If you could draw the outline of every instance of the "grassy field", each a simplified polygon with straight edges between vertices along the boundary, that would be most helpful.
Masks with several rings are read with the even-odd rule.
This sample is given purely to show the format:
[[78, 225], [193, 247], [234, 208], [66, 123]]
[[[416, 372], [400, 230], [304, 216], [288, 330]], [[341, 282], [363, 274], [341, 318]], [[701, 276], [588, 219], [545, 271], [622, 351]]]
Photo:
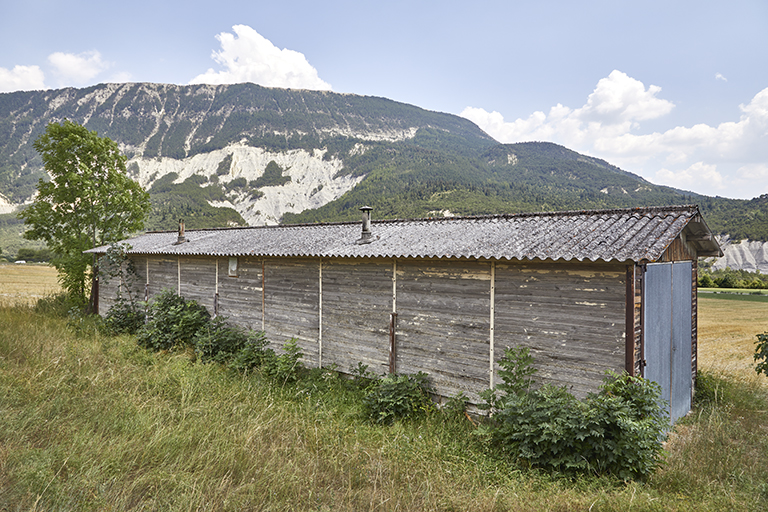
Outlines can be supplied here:
[[362, 420], [356, 396], [338, 391], [344, 387], [332, 372], [297, 386], [274, 386], [257, 375], [240, 376], [215, 365], [194, 364], [189, 353], [149, 353], [138, 348], [133, 338], [104, 336], [84, 324], [77, 336], [64, 319], [36, 312], [31, 306], [0, 307], [0, 510], [320, 510], [324, 511], [521, 510], [767, 510], [768, 502], [768, 379], [750, 369], [755, 334], [768, 330], [768, 305], [701, 297], [700, 304], [700, 367], [705, 373], [709, 400], [680, 422], [669, 438], [664, 466], [646, 482], [620, 482], [610, 478], [585, 477], [573, 479], [530, 470], [485, 452], [467, 419], [448, 420], [438, 415], [421, 422], [381, 427]]
[[33, 264], [19, 265], [10, 263], [6, 264], [0, 263], [0, 305], [11, 305], [19, 303], [33, 304], [40, 298], [60, 292], [56, 269], [48, 265], [42, 264]]

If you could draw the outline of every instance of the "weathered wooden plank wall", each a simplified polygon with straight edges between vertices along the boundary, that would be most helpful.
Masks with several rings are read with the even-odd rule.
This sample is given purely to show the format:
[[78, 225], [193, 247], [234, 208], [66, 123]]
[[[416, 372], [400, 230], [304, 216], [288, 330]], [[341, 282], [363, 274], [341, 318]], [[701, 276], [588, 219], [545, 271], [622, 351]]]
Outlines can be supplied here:
[[[247, 328], [265, 331], [274, 348], [278, 350], [287, 339], [297, 337], [307, 366], [332, 365], [345, 372], [361, 362], [378, 374], [386, 373], [389, 355], [389, 322], [394, 300], [396, 307], [397, 371], [403, 373], [427, 372], [440, 395], [453, 396], [462, 391], [475, 403], [479, 400], [478, 393], [491, 385], [491, 293], [493, 276], [494, 361], [503, 356], [505, 347], [521, 345], [529, 347], [536, 360], [539, 380], [567, 386], [579, 396], [597, 389], [607, 369], [621, 371], [625, 365], [626, 287], [626, 265], [590, 263], [527, 263], [454, 260], [371, 260], [275, 258], [238, 258], [237, 276], [228, 276], [228, 258], [149, 257], [134, 257], [143, 285], [148, 261], [150, 297], [167, 288], [177, 291], [181, 274], [181, 294], [205, 305], [213, 314], [213, 299], [218, 288], [218, 313]], [[493, 380], [499, 382], [497, 363]], [[393, 268], [397, 268], [393, 290]]]
[[421, 371], [429, 373], [431, 382], [445, 396], [454, 396], [461, 391], [474, 402], [479, 401], [478, 393], [489, 387], [490, 349], [490, 262], [423, 260], [419, 261], [397, 261], [397, 370], [402, 373], [414, 373]]
[[643, 267], [636, 264], [634, 275], [635, 279], [634, 292], [634, 336], [635, 342], [634, 346], [635, 376], [644, 376], [643, 341], [643, 309], [642, 305], [643, 295]]
[[229, 276], [228, 272], [229, 258], [219, 258], [215, 260], [218, 267], [218, 314], [229, 318], [233, 322], [246, 328], [259, 331], [263, 330], [262, 301], [263, 282], [262, 275], [263, 259], [257, 258], [238, 257], [238, 262], [237, 276]]
[[393, 262], [389, 260], [323, 260], [322, 287], [323, 303], [322, 337], [323, 341], [322, 366], [336, 365], [340, 371], [347, 371], [359, 362], [368, 366], [369, 370], [377, 374], [386, 373], [389, 354], [389, 320], [392, 309], [392, 284]]
[[176, 293], [178, 290], [178, 257], [148, 256], [148, 281], [149, 285], [148, 290], [150, 298], [160, 293], [164, 290], [168, 289]]
[[624, 341], [625, 317], [626, 270], [624, 265], [562, 263], [496, 263], [495, 328], [496, 361], [503, 356], [505, 347], [524, 346], [530, 348], [538, 371], [537, 380], [567, 387], [579, 397], [598, 389], [606, 370], [623, 371], [625, 362]]
[[185, 257], [183, 256], [179, 258], [180, 270], [180, 295], [189, 300], [194, 300], [205, 307], [212, 315], [214, 311], [214, 303], [216, 284], [216, 273], [215, 260], [209, 257]]
[[320, 263], [318, 259], [266, 258], [265, 263], [265, 330], [268, 339], [279, 347], [287, 340], [295, 338], [304, 355], [304, 363], [316, 367], [319, 356], [318, 344], [319, 328], [319, 270]]
[[[128, 276], [127, 264], [123, 264], [123, 271], [127, 284], [132, 284], [131, 291], [124, 286], [121, 287], [121, 294], [123, 299], [129, 300], [129, 292], [133, 299], [139, 301], [144, 300], [144, 286], [146, 279], [146, 258], [142, 256], [135, 256], [133, 260], [136, 273], [134, 276]], [[120, 282], [119, 277], [105, 277], [107, 273], [114, 270], [103, 260], [99, 263], [102, 265], [99, 292], [99, 309], [102, 315], [105, 315], [114, 304], [117, 298], [117, 293]]]

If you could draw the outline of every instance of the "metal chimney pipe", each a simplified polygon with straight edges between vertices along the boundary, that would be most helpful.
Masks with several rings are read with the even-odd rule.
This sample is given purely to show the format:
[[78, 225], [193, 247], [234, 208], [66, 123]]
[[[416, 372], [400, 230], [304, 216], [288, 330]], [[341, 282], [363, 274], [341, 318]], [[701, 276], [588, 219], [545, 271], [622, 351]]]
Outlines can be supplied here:
[[178, 238], [174, 245], [177, 245], [183, 243], [187, 241], [185, 237], [185, 227], [183, 219], [180, 219], [179, 222]]
[[373, 241], [371, 230], [370, 217], [370, 213], [373, 208], [368, 206], [364, 206], [359, 208], [362, 213], [362, 231], [361, 238], [357, 240], [356, 244], [364, 244], [369, 243]]

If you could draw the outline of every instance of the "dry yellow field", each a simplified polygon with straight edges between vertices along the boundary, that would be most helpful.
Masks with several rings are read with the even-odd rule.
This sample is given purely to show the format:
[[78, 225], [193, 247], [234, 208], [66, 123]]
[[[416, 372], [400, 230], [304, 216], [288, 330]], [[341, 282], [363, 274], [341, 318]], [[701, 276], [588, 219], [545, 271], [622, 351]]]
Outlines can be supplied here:
[[50, 265], [34, 264], [19, 265], [15, 264], [0, 264], [0, 305], [10, 305], [19, 303], [26, 304], [33, 304], [38, 299], [59, 292], [61, 288], [58, 282], [56, 269]]
[[[750, 302], [710, 298], [699, 295], [699, 369], [721, 373], [742, 380], [754, 380], [759, 376], [754, 370], [754, 359], [756, 335], [768, 331], [768, 302]], [[768, 385], [768, 379], [762, 377], [763, 384]]]

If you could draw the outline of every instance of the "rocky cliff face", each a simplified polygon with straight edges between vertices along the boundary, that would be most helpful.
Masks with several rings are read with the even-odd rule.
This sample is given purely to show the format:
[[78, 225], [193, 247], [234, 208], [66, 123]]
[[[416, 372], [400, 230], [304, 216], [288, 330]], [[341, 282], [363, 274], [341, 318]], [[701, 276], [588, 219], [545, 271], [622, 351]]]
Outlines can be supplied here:
[[[239, 144], [234, 144], [225, 148], [183, 159], [134, 157], [128, 163], [135, 178], [147, 189], [158, 179], [171, 173], [178, 173], [177, 184], [192, 176], [204, 176], [208, 182], [213, 179], [225, 187], [241, 177], [250, 183], [262, 177], [267, 166], [273, 162], [283, 169], [283, 176], [290, 177], [284, 184], [273, 186], [258, 187], [260, 194], [256, 199], [248, 187], [235, 188], [228, 193], [226, 201], [211, 202], [212, 206], [234, 208], [251, 225], [266, 225], [277, 224], [285, 212], [298, 213], [306, 209], [314, 209], [338, 198], [351, 189], [362, 180], [362, 176], [337, 175], [343, 167], [343, 162], [338, 156], [325, 160], [323, 151], [294, 150], [283, 152], [272, 152]], [[222, 168], [222, 162], [230, 164]]]
[[747, 270], [752, 272], [759, 271], [764, 274], [768, 274], [768, 242], [752, 241], [748, 240], [734, 241], [724, 238], [719, 241], [724, 252], [724, 256], [716, 260], [712, 268], [716, 270], [728, 268], [734, 269]]

